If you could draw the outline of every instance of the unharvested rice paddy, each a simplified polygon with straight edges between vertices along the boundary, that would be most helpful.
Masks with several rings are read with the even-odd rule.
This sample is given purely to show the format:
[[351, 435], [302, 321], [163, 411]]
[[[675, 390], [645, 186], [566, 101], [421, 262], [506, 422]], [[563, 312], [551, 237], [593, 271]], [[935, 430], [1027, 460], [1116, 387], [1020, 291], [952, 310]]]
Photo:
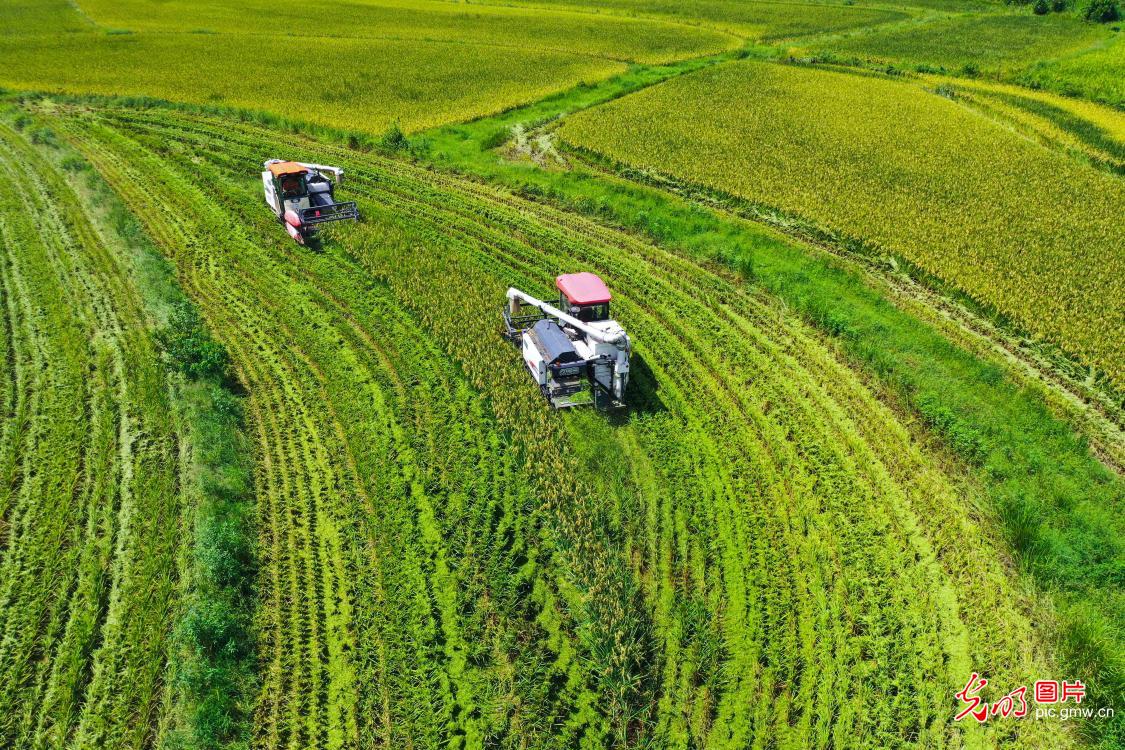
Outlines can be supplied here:
[[830, 3], [759, 0], [744, 2], [737, 0], [685, 0], [681, 2], [665, 0], [549, 0], [545, 3], [534, 0], [518, 0], [518, 4], [564, 8], [577, 7], [597, 12], [600, 18], [611, 14], [673, 20], [721, 30], [756, 40], [781, 39], [805, 35], [876, 26], [909, 18], [908, 14], [899, 9]]
[[673, 176], [799, 216], [908, 259], [1002, 311], [1030, 331], [1049, 338], [1125, 383], [1125, 278], [1121, 248], [1125, 246], [1125, 189], [1118, 178], [1048, 151], [951, 100], [905, 82], [815, 69], [747, 62], [713, 68], [674, 80], [566, 120], [560, 132], [566, 140], [626, 164]]
[[964, 15], [922, 24], [896, 26], [824, 41], [817, 49], [844, 55], [852, 55], [868, 60], [940, 66], [952, 71], [971, 65], [980, 71], [1010, 71], [1024, 68], [1029, 60], [1047, 60], [1073, 54], [1103, 44], [1114, 36], [1106, 28], [1065, 15], [1034, 16], [1025, 13], [981, 16]]
[[[0, 85], [41, 91], [153, 97], [203, 104], [257, 108], [303, 121], [378, 133], [395, 123], [408, 131], [493, 113], [578, 84], [624, 71], [628, 62], [656, 63], [723, 51], [739, 43], [728, 34], [665, 21], [611, 17], [594, 21], [589, 14], [490, 7], [463, 9], [448, 3], [411, 0], [362, 5], [347, 13], [322, 13], [313, 8], [281, 10], [276, 2], [234, 7], [227, 3], [88, 3], [80, 14], [65, 3], [27, 3], [0, 10]], [[262, 28], [247, 28], [246, 14], [264, 19]]]

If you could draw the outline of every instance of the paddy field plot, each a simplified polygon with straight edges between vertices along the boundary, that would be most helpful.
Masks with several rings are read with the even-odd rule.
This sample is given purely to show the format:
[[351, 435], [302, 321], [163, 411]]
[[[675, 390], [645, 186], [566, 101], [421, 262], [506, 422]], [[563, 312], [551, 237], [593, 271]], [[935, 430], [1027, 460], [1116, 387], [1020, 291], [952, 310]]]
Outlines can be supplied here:
[[622, 163], [667, 175], [794, 215], [904, 257], [1010, 317], [1025, 329], [1046, 338], [1108, 373], [1119, 384], [1125, 381], [1125, 280], [1125, 223], [1125, 188], [1118, 177], [1079, 163], [1016, 134], [960, 104], [908, 82], [801, 67], [745, 62], [716, 67], [677, 79], [569, 118], [560, 129], [563, 139]]
[[274, 3], [243, 5], [186, 3], [152, 4], [94, 2], [80, 7], [54, 3], [26, 4], [0, 11], [6, 27], [0, 41], [0, 86], [51, 92], [155, 97], [200, 104], [217, 104], [256, 109], [308, 122], [379, 134], [393, 123], [409, 131], [496, 112], [578, 84], [624, 71], [629, 62], [655, 63], [719, 52], [737, 45], [739, 40], [728, 34], [666, 21], [597, 16], [568, 12], [391, 0], [385, 4], [361, 4], [344, 12], [287, 9]]
[[1110, 104], [1120, 109], [1125, 106], [1125, 38], [1120, 34], [1089, 50], [1033, 64], [1018, 77], [1020, 81], [1029, 85], [1046, 88], [1072, 96], [1078, 96]]
[[152, 323], [134, 279], [131, 260], [120, 255], [94, 225], [56, 163], [38, 153], [25, 136], [0, 123], [0, 426], [0, 692], [0, 747], [151, 747], [173, 714], [173, 631], [177, 623], [194, 496], [189, 491], [191, 466], [167, 376], [151, 335]]
[[573, 7], [595, 12], [599, 18], [620, 14], [629, 17], [668, 19], [703, 27], [723, 30], [756, 41], [778, 39], [879, 25], [909, 18], [909, 14], [899, 9], [833, 3], [791, 2], [768, 0], [749, 2], [737, 0], [688, 0], [684, 2], [673, 2], [669, 0], [547, 0], [546, 4], [534, 0], [516, 0], [531, 5], [563, 8]]
[[1084, 21], [1072, 14], [1051, 14], [1044, 16], [1010, 12], [983, 15], [967, 14], [916, 23], [863, 30], [826, 37], [810, 45], [810, 51], [846, 61], [932, 71], [936, 69], [951, 73], [1007, 80], [1121, 107], [1125, 102], [1122, 82], [1125, 78], [1125, 47], [1119, 33], [1104, 25]]
[[[168, 0], [155, 4], [147, 0], [82, 0], [82, 12], [101, 28], [139, 32], [222, 33], [264, 33], [271, 36], [310, 37], [310, 41], [295, 48], [276, 41], [274, 56], [307, 68], [311, 77], [317, 76], [318, 48], [322, 39], [414, 40], [420, 42], [444, 41], [465, 44], [461, 59], [471, 60], [474, 46], [570, 53], [630, 62], [659, 63], [721, 51], [739, 43], [733, 36], [673, 20], [589, 14], [562, 6], [553, 10], [520, 8], [505, 4], [472, 4], [444, 2], [437, 0], [360, 0], [327, 12], [323, 6], [248, 0], [234, 4], [212, 0]], [[405, 82], [420, 72], [415, 61], [404, 60], [398, 71]], [[248, 28], [248, 19], [261, 19], [262, 29]]]
[[1088, 49], [1112, 39], [1114, 33], [1100, 25], [1088, 23], [1069, 15], [1052, 14], [1045, 16], [1011, 13], [982, 15], [968, 14], [922, 23], [895, 26], [884, 30], [874, 29], [823, 41], [815, 49], [882, 63], [919, 64], [942, 67], [957, 72], [966, 66], [974, 66], [978, 71], [1005, 72], [1025, 68], [1030, 61], [1052, 59]]

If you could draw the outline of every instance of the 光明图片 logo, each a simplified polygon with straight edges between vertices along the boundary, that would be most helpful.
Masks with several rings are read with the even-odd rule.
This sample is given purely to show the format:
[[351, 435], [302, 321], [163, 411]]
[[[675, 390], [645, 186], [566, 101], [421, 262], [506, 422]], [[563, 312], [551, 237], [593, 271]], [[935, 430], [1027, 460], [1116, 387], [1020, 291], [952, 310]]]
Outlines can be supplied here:
[[[1056, 718], [1064, 720], [1074, 718], [1112, 718], [1115, 712], [1112, 707], [1080, 707], [1086, 693], [1086, 685], [1079, 681], [1038, 680], [1034, 683], [1031, 697], [1036, 705], [1033, 714], [1035, 718]], [[980, 694], [990, 681], [974, 671], [964, 687], [955, 694], [961, 705], [961, 710], [954, 716], [955, 722], [970, 718], [981, 724], [994, 717], [1005, 718], [1009, 717], [1022, 718], [1030, 715], [1028, 686], [1020, 686], [992, 703], [985, 701]], [[1064, 705], [1073, 701], [1073, 706]]]

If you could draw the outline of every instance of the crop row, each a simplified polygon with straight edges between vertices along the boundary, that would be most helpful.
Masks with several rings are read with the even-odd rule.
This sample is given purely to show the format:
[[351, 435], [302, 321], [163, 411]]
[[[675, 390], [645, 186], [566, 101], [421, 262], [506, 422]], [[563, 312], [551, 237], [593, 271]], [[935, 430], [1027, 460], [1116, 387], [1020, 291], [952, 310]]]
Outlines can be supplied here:
[[0, 436], [0, 745], [7, 747], [148, 747], [162, 730], [170, 706], [166, 673], [179, 584], [183, 530], [178, 437], [166, 379], [148, 332], [148, 321], [128, 268], [94, 228], [58, 167], [28, 144], [23, 135], [0, 124], [0, 222], [2, 318], [3, 426]]
[[[804, 746], [944, 745], [953, 733], [951, 695], [982, 664], [1000, 685], [1024, 682], [1045, 665], [1006, 573], [992, 565], [997, 552], [940, 470], [912, 444], [912, 434], [817, 338], [783, 310], [717, 272], [607, 229], [493, 189], [389, 160], [202, 116], [160, 111], [111, 110], [61, 123], [169, 252], [216, 332], [231, 348], [248, 389], [259, 437], [263, 551], [263, 656], [267, 674], [259, 711], [263, 745], [342, 746], [356, 743], [556, 746], [654, 741], [664, 746], [743, 747], [753, 741]], [[615, 289], [615, 313], [638, 342], [633, 409], [624, 421], [548, 411], [498, 330], [498, 306], [508, 284], [543, 292], [556, 271], [597, 270]], [[316, 255], [291, 247], [260, 206], [252, 168], [262, 153], [343, 163], [366, 218]], [[1024, 724], [1019, 735], [1027, 746], [1066, 742], [1045, 724]], [[969, 728], [964, 742], [988, 737]]]
[[944, 86], [958, 96], [1043, 141], [1095, 164], [1119, 173], [1125, 172], [1125, 114], [1117, 110], [1078, 99], [1069, 98], [1041, 91], [1033, 91], [999, 83], [972, 81], [966, 82], [933, 75], [930, 80], [937, 86]]
[[[878, 253], [891, 253], [907, 259], [1006, 316], [1023, 329], [1047, 339], [1106, 373], [1117, 384], [1125, 382], [1122, 308], [1125, 229], [1118, 218], [1125, 206], [1125, 191], [1117, 178], [1041, 147], [964, 106], [906, 82], [785, 65], [738, 62], [695, 73], [568, 118], [560, 130], [564, 139], [631, 166], [667, 175], [814, 223]], [[794, 125], [778, 129], [778, 116]]]
[[[270, 509], [262, 524], [263, 605], [260, 620], [266, 675], [259, 708], [260, 741], [271, 746], [369, 743], [434, 745], [459, 737], [474, 747], [507, 725], [517, 724], [528, 737], [542, 718], [581, 702], [586, 680], [566, 643], [568, 634], [551, 607], [552, 586], [540, 576], [522, 537], [537, 533], [530, 493], [521, 486], [518, 455], [489, 424], [479, 402], [397, 307], [379, 303], [378, 288], [354, 283], [354, 267], [311, 263], [250, 244], [210, 202], [249, 209], [246, 194], [216, 176], [202, 194], [163, 164], [156, 174], [138, 171], [157, 162], [110, 131], [98, 131], [99, 141], [83, 143], [113, 184], [139, 186], [124, 197], [154, 223], [150, 230], [185, 272], [184, 281], [209, 316], [218, 336], [236, 342], [230, 346], [249, 390], [260, 443], [259, 506]], [[244, 218], [264, 234], [275, 228], [262, 220], [255, 202]], [[157, 216], [192, 224], [174, 236]], [[212, 171], [185, 158], [182, 168], [198, 178]], [[295, 413], [276, 394], [314, 404]], [[527, 587], [541, 603], [540, 612], [528, 612]], [[109, 153], [129, 155], [111, 171]], [[317, 534], [334, 538], [329, 545], [315, 545]], [[326, 633], [341, 645], [324, 644]]]

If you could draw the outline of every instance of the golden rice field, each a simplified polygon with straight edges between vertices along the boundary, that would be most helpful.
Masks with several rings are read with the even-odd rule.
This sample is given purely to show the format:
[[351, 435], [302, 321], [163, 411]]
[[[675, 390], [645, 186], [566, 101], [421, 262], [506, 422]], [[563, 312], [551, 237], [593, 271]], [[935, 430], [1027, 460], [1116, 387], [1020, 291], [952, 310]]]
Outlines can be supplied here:
[[[1122, 750], [1125, 739], [1125, 115], [1120, 106], [1120, 34], [1071, 5], [1046, 12], [985, 0], [383, 0], [0, 0], [0, 750]], [[631, 336], [631, 378], [621, 410], [552, 410], [503, 332], [500, 312], [510, 285], [550, 300], [557, 273], [596, 272], [613, 290], [612, 315]], [[262, 199], [261, 163], [275, 157], [343, 167], [337, 198], [357, 201], [359, 221], [328, 225], [310, 246], [294, 244]], [[1084, 682], [1084, 703], [1051, 704], [1029, 692], [1039, 679]], [[965, 718], [966, 682], [979, 673], [991, 715]], [[1033, 716], [1048, 705], [1089, 711], [1068, 720]], [[1023, 687], [1031, 716], [1002, 715]]]
[[[732, 35], [665, 21], [615, 17], [593, 20], [589, 14], [485, 6], [468, 9], [449, 3], [407, 0], [362, 4], [346, 13], [320, 13], [314, 8], [281, 10], [276, 3], [231, 4], [214, 2], [123, 3], [83, 2], [80, 12], [64, 1], [20, 2], [0, 10], [0, 86], [49, 92], [153, 97], [196, 103], [261, 109], [297, 120], [378, 133], [395, 123], [407, 131], [494, 113], [578, 84], [623, 72], [629, 62], [656, 63], [720, 52], [738, 44]], [[239, 19], [248, 16], [263, 19], [260, 32]]]
[[[479, 47], [465, 60], [463, 46], [457, 43], [339, 39], [321, 45], [322, 57], [317, 73], [292, 79], [293, 65], [277, 50], [292, 42], [287, 36], [229, 35], [144, 35], [23, 37], [0, 52], [0, 84], [49, 92], [159, 97], [195, 103], [255, 107], [266, 104], [272, 112], [325, 124], [379, 133], [396, 121], [404, 129], [415, 130], [457, 119], [488, 114], [587, 80], [623, 71], [624, 64], [607, 59], [552, 52], [516, 52], [503, 48]], [[405, 79], [402, 70], [421, 70], [422, 75]], [[159, 66], [148, 65], [154, 59], [167, 61]], [[315, 102], [315, 109], [305, 108], [304, 102]], [[235, 70], [253, 74], [232, 75]]]
[[685, 76], [567, 119], [560, 130], [564, 140], [629, 165], [668, 175], [795, 215], [909, 260], [1010, 317], [1028, 331], [1047, 338], [1125, 384], [1125, 221], [1125, 188], [1120, 179], [1040, 147], [961, 105], [908, 82], [809, 68], [747, 62], [726, 65]]
[[[633, 62], [657, 63], [718, 52], [738, 44], [731, 35], [665, 19], [653, 19], [608, 15], [596, 17], [562, 7], [548, 11], [498, 5], [453, 3], [436, 0], [365, 0], [346, 5], [346, 11], [326, 13], [315, 6], [283, 5], [265, 0], [243, 0], [237, 4], [208, 0], [164, 0], [156, 5], [148, 0], [83, 0], [81, 7], [85, 15], [102, 29], [141, 32], [223, 33], [264, 33], [270, 36], [308, 36], [317, 40], [292, 50], [275, 38], [272, 56], [286, 60], [290, 65], [307, 66], [309, 77], [316, 78], [321, 44], [331, 45], [330, 39], [410, 40], [420, 42], [454, 42], [468, 46], [458, 55], [467, 62], [476, 54], [474, 47], [505, 48], [514, 53], [522, 51], [559, 52]], [[406, 59], [398, 71], [407, 80], [420, 71], [416, 62]], [[269, 19], [267, 27], [260, 30], [246, 28], [246, 17]]]
[[[771, 40], [878, 26], [910, 18], [906, 9], [830, 2], [791, 2], [768, 0], [745, 2], [737, 0], [547, 0], [515, 0], [518, 5], [558, 8], [574, 7], [596, 12], [600, 18], [610, 15], [666, 19], [717, 29], [754, 40]], [[909, 5], [926, 4], [924, 0]]]
[[1039, 90], [1032, 90], [1009, 84], [952, 78], [947, 76], [927, 76], [925, 80], [936, 90], [940, 87], [953, 92], [965, 104], [977, 107], [984, 113], [1044, 143], [1074, 155], [1080, 160], [1119, 173], [1125, 173], [1125, 112], [1088, 101]]

